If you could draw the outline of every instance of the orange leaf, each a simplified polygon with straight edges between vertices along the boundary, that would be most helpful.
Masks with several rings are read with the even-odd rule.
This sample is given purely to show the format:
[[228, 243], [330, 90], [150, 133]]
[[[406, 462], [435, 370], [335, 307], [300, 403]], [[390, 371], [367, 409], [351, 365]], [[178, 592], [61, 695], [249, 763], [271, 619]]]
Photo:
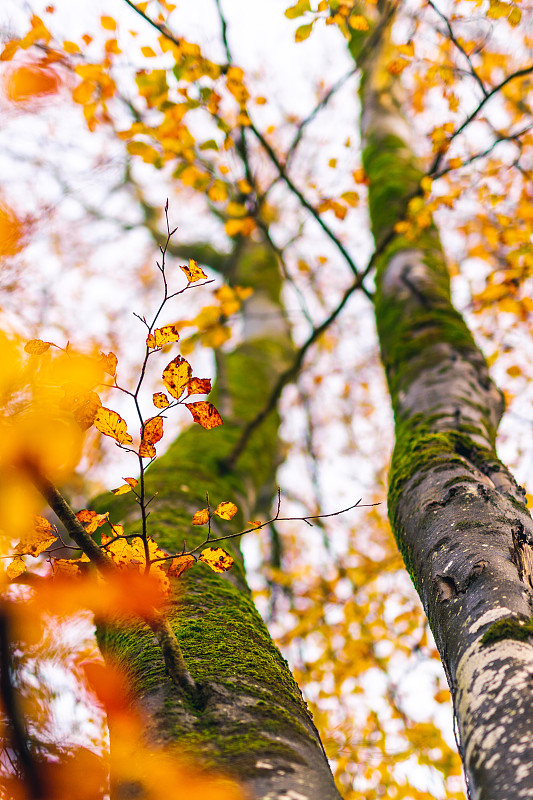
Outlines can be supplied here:
[[204, 562], [215, 572], [224, 572], [228, 570], [232, 567], [234, 560], [226, 551], [221, 548], [214, 548], [210, 547], [203, 550], [199, 558]]
[[192, 377], [188, 384], [188, 391], [189, 395], [200, 394], [208, 394], [211, 390], [211, 381], [209, 378], [201, 379]]
[[74, 560], [62, 559], [55, 559], [53, 562], [54, 578], [59, 576], [69, 578], [81, 576], [81, 571], [79, 565]]
[[208, 523], [209, 519], [209, 512], [207, 508], [205, 508], [195, 513], [192, 519], [192, 525], [204, 525]]
[[185, 404], [192, 414], [194, 421], [201, 425], [204, 429], [210, 429], [222, 425], [223, 421], [219, 413], [212, 403], [204, 401], [198, 401], [200, 402], [188, 403]]
[[168, 570], [168, 575], [174, 577], [179, 577], [192, 566], [195, 561], [194, 555], [182, 555], [173, 559]]
[[100, 21], [101, 19], [101, 26], [106, 30], [116, 30], [117, 26], [116, 21], [112, 17], [108, 16], [101, 16]]
[[163, 435], [163, 420], [159, 415], [146, 421], [141, 432], [142, 438], [139, 451], [139, 455], [142, 457], [148, 457], [153, 458], [156, 454], [155, 448], [153, 445], [159, 441]]
[[169, 363], [163, 372], [162, 378], [165, 385], [172, 396], [177, 399], [182, 395], [192, 376], [192, 370], [189, 363], [179, 355]]
[[59, 89], [60, 81], [58, 74], [52, 70], [38, 65], [25, 65], [12, 70], [7, 76], [5, 83], [5, 89], [7, 97], [14, 103], [25, 103], [34, 98], [40, 96], [48, 95], [56, 93]]
[[104, 514], [99, 514], [92, 510], [88, 510], [84, 509], [76, 513], [77, 520], [82, 523], [89, 534], [93, 533], [97, 528], [102, 526], [108, 520], [108, 511]]
[[221, 518], [226, 520], [230, 520], [237, 512], [237, 506], [233, 503], [229, 501], [222, 501], [217, 507], [214, 512], [216, 514]]
[[251, 520], [253, 521], [248, 521], [248, 523], [247, 524], [255, 528], [259, 528], [261, 527], [263, 523], [262, 524], [261, 520]]
[[134, 478], [130, 477], [126, 477], [125, 479], [124, 477], [125, 482], [131, 486], [133, 488], [135, 488], [138, 484], [138, 480]]
[[170, 401], [165, 393], [160, 392], [153, 394], [153, 403], [157, 408], [162, 409], [166, 408], [170, 405]]
[[147, 337], [146, 342], [147, 347], [151, 349], [158, 347], [161, 347], [166, 344], [176, 342], [179, 340], [179, 332], [177, 323], [171, 325], [167, 325], [157, 329]]
[[103, 365], [103, 369], [105, 373], [111, 376], [115, 376], [118, 362], [117, 356], [111, 352], [107, 354], [101, 353], [101, 358]]
[[96, 428], [105, 435], [109, 436], [115, 439], [118, 444], [129, 444], [133, 442], [132, 438], [128, 432], [125, 420], [121, 418], [118, 413], [104, 407], [100, 407], [95, 417], [94, 423]]
[[52, 343], [43, 341], [39, 339], [32, 339], [27, 342], [24, 348], [25, 352], [26, 352], [32, 355], [40, 355], [47, 351], [50, 347]]
[[188, 266], [180, 266], [180, 269], [184, 272], [187, 277], [189, 283], [193, 283], [203, 279], [207, 279], [207, 275], [203, 271], [198, 265], [194, 259], [189, 259]]

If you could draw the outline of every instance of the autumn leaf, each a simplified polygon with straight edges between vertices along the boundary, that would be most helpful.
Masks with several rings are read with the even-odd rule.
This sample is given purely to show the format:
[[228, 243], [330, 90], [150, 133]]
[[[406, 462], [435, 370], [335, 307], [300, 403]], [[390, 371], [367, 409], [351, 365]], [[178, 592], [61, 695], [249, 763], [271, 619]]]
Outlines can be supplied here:
[[237, 512], [237, 506], [233, 503], [229, 501], [222, 501], [217, 507], [214, 512], [217, 515], [222, 519], [226, 520], [230, 520]]
[[21, 539], [17, 547], [17, 553], [20, 555], [30, 555], [36, 557], [43, 552], [57, 539], [58, 533], [56, 528], [45, 518], [36, 514], [34, 527], [33, 531]]
[[[103, 534], [101, 541], [110, 557], [121, 568], [134, 568], [144, 574], [146, 562], [144, 543], [141, 537], [137, 536], [132, 539], [118, 538]], [[161, 565], [163, 562], [151, 564], [151, 574], [157, 581], [164, 593], [168, 593], [170, 586], [167, 576]], [[168, 554], [159, 548], [157, 544], [151, 537], [147, 537], [148, 551], [150, 560], [159, 558], [166, 559]], [[124, 536], [122, 526], [114, 526], [113, 534], [120, 528], [120, 537]]]
[[247, 524], [256, 529], [262, 527], [263, 523], [262, 524], [261, 520], [249, 520]]
[[73, 560], [63, 559], [55, 559], [53, 562], [54, 577], [62, 577], [71, 578], [80, 576], [81, 574], [80, 566]]
[[94, 391], [84, 391], [80, 393], [76, 392], [74, 396], [66, 393], [65, 400], [66, 405], [70, 400], [73, 416], [80, 428], [84, 431], [88, 430], [94, 423], [97, 414], [102, 405], [99, 397]]
[[163, 420], [159, 415], [146, 421], [141, 431], [142, 438], [139, 450], [139, 455], [142, 457], [148, 457], [152, 458], [157, 454], [154, 445], [163, 437]]
[[195, 513], [192, 519], [192, 525], [204, 525], [208, 523], [209, 519], [209, 510], [206, 508]]
[[192, 414], [194, 421], [201, 425], [204, 429], [211, 429], [223, 424], [223, 420], [214, 405], [206, 401], [198, 401], [200, 402], [188, 403], [185, 404]]
[[190, 364], [179, 355], [169, 363], [163, 372], [162, 378], [165, 385], [172, 396], [177, 399], [182, 395], [192, 376], [192, 370]]
[[167, 325], [154, 330], [154, 332], [149, 334], [146, 340], [146, 346], [151, 349], [161, 347], [166, 344], [176, 342], [179, 340], [179, 332], [177, 323], [171, 325]]
[[115, 489], [111, 490], [114, 495], [119, 496], [127, 493], [131, 491], [138, 483], [137, 479], [131, 478], [126, 478], [126, 483], [120, 486]]
[[189, 395], [200, 394], [208, 394], [211, 390], [211, 381], [209, 378], [201, 379], [193, 377], [189, 382], [187, 387]]
[[195, 561], [194, 555], [182, 555], [173, 559], [168, 570], [168, 575], [172, 577], [179, 577], [193, 565]]
[[84, 509], [76, 513], [76, 517], [84, 526], [87, 533], [92, 534], [107, 521], [109, 512], [102, 514], [92, 510]]
[[115, 376], [118, 362], [117, 356], [114, 353], [110, 352], [107, 354], [101, 353], [101, 359], [103, 368], [105, 373], [111, 376]]
[[180, 268], [184, 273], [188, 280], [188, 284], [193, 283], [203, 279], [207, 279], [207, 275], [203, 271], [198, 265], [194, 259], [189, 259], [188, 266], [180, 266]]
[[12, 580], [20, 575], [25, 571], [26, 567], [24, 560], [18, 555], [8, 566], [6, 570], [7, 576]]
[[28, 341], [24, 347], [24, 351], [32, 355], [41, 355], [49, 349], [52, 344], [51, 342], [46, 342], [39, 339], [33, 339]]
[[296, 42], [300, 42], [308, 38], [312, 31], [313, 26], [313, 22], [302, 25], [297, 28], [295, 32], [295, 38], [294, 36]]
[[224, 572], [230, 569], [234, 563], [234, 559], [224, 550], [221, 548], [214, 548], [210, 547], [203, 550], [199, 558], [211, 568], [215, 572], [219, 573]]
[[115, 439], [119, 445], [128, 444], [132, 443], [132, 438], [128, 432], [125, 420], [121, 418], [118, 413], [104, 407], [100, 407], [95, 417], [94, 422], [96, 428], [102, 433]]
[[6, 95], [11, 102], [24, 104], [37, 97], [54, 94], [58, 91], [60, 84], [60, 79], [58, 74], [49, 68], [36, 64], [27, 64], [19, 67], [10, 71], [7, 76], [4, 82]]
[[170, 405], [170, 401], [165, 393], [160, 392], [153, 394], [153, 403], [156, 408], [162, 409], [166, 408]]

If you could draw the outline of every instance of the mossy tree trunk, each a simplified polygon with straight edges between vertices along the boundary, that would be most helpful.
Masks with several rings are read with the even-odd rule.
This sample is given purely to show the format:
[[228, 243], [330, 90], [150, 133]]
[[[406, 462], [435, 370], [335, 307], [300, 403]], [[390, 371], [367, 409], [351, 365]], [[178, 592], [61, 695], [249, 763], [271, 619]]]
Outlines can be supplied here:
[[381, 253], [378, 260], [375, 308], [381, 351], [395, 414], [396, 442], [389, 477], [389, 515], [397, 541], [425, 609], [448, 676], [460, 737], [460, 747], [472, 799], [509, 800], [533, 796], [531, 768], [533, 761], [533, 686], [532, 563], [533, 526], [522, 491], [495, 453], [495, 435], [503, 409], [502, 396], [489, 377], [486, 362], [450, 298], [449, 276], [437, 229], [432, 225], [409, 240], [395, 232], [394, 224], [405, 218], [408, 201], [418, 190], [423, 171], [414, 153], [410, 128], [402, 110], [403, 99], [400, 81], [386, 69], [393, 56], [389, 39], [394, 6], [382, 2], [367, 34], [354, 33], [349, 48], [362, 70], [361, 91], [361, 120], [364, 166], [369, 179], [369, 205], [374, 238]]
[[[154, 636], [145, 625], [104, 628], [98, 632], [103, 653], [121, 667], [130, 678], [136, 706], [147, 719], [146, 741], [173, 749], [242, 782], [252, 797], [297, 797], [312, 800], [339, 800], [318, 734], [297, 685], [254, 606], [246, 580], [237, 539], [223, 544], [237, 560], [233, 568], [221, 576], [200, 562], [175, 583], [175, 597], [168, 610], [188, 668], [200, 691], [196, 704], [171, 682]], [[230, 283], [253, 287], [254, 295], [245, 303], [243, 341], [232, 353], [217, 355], [218, 378], [212, 399], [224, 417], [224, 425], [208, 432], [196, 425], [185, 431], [147, 472], [147, 492], [158, 494], [150, 505], [150, 533], [168, 552], [179, 552], [185, 540], [189, 549], [204, 540], [205, 528], [191, 527], [191, 514], [205, 506], [206, 492], [214, 505], [229, 499], [239, 506], [239, 515], [232, 520], [232, 531], [263, 513], [268, 515], [275, 492], [275, 472], [280, 459], [277, 412], [273, 412], [250, 438], [244, 452], [231, 469], [225, 464], [246, 422], [261, 410], [273, 384], [295, 355], [280, 303], [281, 278], [276, 257], [266, 246], [237, 244], [224, 269]], [[138, 509], [127, 495], [96, 504], [110, 510], [113, 521], [123, 521], [129, 534], [139, 529]], [[126, 797], [133, 787], [115, 786], [115, 798]], [[212, 528], [214, 537], [228, 531], [228, 522]]]

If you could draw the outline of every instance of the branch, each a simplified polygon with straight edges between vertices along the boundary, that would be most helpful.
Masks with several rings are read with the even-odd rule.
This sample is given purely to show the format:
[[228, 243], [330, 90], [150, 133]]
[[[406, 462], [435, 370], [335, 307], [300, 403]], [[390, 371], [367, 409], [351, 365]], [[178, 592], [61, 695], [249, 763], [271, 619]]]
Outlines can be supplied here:
[[[69, 505], [54, 485], [35, 469], [27, 467], [36, 486], [65, 527], [69, 535], [102, 573], [106, 576], [118, 569], [115, 563], [105, 554], [79, 521]], [[168, 621], [161, 612], [153, 609], [150, 613], [142, 616], [143, 621], [148, 625], [154, 634], [160, 646], [168, 673], [173, 683], [184, 690], [187, 695], [197, 698], [198, 694], [198, 689], [187, 667], [177, 639]]]
[[2, 712], [6, 716], [13, 748], [17, 754], [24, 784], [28, 794], [28, 800], [42, 800], [45, 796], [45, 787], [43, 786], [37, 763], [28, 746], [28, 739], [23, 716], [16, 695], [11, 676], [12, 666], [10, 648], [10, 617], [7, 603], [3, 603], [0, 609], [0, 695], [2, 703]]
[[180, 40], [174, 36], [170, 30], [166, 26], [161, 23], [159, 23], [149, 17], [145, 12], [140, 9], [130, 0], [123, 0], [127, 5], [144, 19], [149, 24], [160, 32], [164, 36], [178, 46], [181, 46]]
[[247, 127], [255, 136], [262, 146], [279, 173], [279, 177], [284, 181], [289, 189], [298, 199], [303, 207], [307, 209], [320, 226], [324, 232], [337, 248], [340, 252], [355, 276], [359, 277], [359, 271], [355, 263], [346, 249], [340, 240], [323, 220], [318, 212], [309, 202], [302, 193], [295, 185], [278, 158], [273, 149], [263, 135], [250, 119], [251, 124]]
[[467, 62], [469, 67], [469, 73], [479, 85], [484, 96], [486, 96], [488, 92], [483, 82], [472, 63], [469, 55], [461, 44], [456, 38], [449, 20], [434, 4], [433, 0], [425, 0], [434, 11], [444, 22], [448, 31], [448, 36], [450, 40], [459, 51], [463, 55]]
[[[515, 72], [508, 76], [487, 93], [483, 97], [476, 107], [467, 117], [459, 127], [451, 135], [447, 141], [447, 146], [476, 118], [481, 110], [490, 99], [509, 83], [514, 80], [525, 76], [529, 74], [533, 73], [533, 64]], [[433, 162], [427, 174], [433, 176], [437, 171], [445, 152], [441, 151], [437, 153]]]

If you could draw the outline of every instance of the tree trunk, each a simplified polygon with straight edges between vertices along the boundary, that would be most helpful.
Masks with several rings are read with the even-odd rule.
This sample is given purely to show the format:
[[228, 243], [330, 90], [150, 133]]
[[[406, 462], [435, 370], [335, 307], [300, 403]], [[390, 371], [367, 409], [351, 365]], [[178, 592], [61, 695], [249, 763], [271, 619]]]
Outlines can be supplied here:
[[[170, 621], [180, 643], [188, 669], [200, 689], [200, 702], [193, 703], [169, 680], [159, 647], [147, 626], [105, 628], [98, 631], [102, 650], [130, 676], [136, 705], [147, 719], [146, 738], [152, 744], [173, 748], [176, 752], [237, 778], [253, 797], [284, 797], [335, 800], [339, 798], [320, 740], [300, 691], [255, 608], [245, 576], [237, 538], [221, 544], [237, 559], [229, 573], [216, 574], [200, 561], [174, 584], [175, 594], [169, 608]], [[261, 410], [275, 381], [295, 354], [280, 303], [281, 278], [275, 254], [262, 245], [240, 244], [228, 259], [227, 273], [232, 283], [253, 287], [254, 293], [245, 305], [243, 342], [229, 355], [218, 353], [218, 377], [213, 400], [224, 419], [224, 426], [208, 431], [195, 425], [184, 432], [147, 473], [147, 492], [158, 494], [150, 505], [150, 534], [169, 552], [180, 552], [185, 540], [189, 549], [202, 541], [207, 529], [190, 526], [193, 513], [206, 505], [206, 490], [213, 505], [225, 500], [234, 501], [240, 509], [231, 526], [235, 531], [262, 512], [268, 515], [275, 491], [275, 472], [280, 460], [277, 412], [273, 412], [253, 433], [236, 465], [228, 468], [225, 463], [245, 424]], [[127, 534], [138, 529], [137, 508], [126, 495], [111, 500], [101, 498], [96, 505], [111, 511], [112, 520], [125, 522]], [[127, 797], [128, 787], [115, 787], [115, 798]], [[214, 525], [213, 536], [229, 530]]]
[[437, 230], [432, 223], [409, 239], [395, 231], [394, 224], [405, 219], [408, 202], [418, 191], [423, 169], [414, 154], [411, 131], [402, 110], [403, 98], [399, 79], [388, 71], [392, 7], [381, 8], [368, 34], [354, 33], [349, 48], [362, 70], [361, 94], [364, 167], [369, 179], [369, 203], [373, 232], [378, 252], [375, 306], [380, 345], [395, 415], [396, 441], [389, 477], [389, 516], [400, 549], [424, 606], [450, 683], [470, 797], [482, 800], [511, 800], [533, 796], [531, 765], [533, 761], [533, 626], [531, 618], [533, 595], [533, 525], [524, 500], [524, 492], [495, 454], [495, 435], [503, 409], [502, 396], [489, 377], [486, 362], [450, 298], [449, 276]]

